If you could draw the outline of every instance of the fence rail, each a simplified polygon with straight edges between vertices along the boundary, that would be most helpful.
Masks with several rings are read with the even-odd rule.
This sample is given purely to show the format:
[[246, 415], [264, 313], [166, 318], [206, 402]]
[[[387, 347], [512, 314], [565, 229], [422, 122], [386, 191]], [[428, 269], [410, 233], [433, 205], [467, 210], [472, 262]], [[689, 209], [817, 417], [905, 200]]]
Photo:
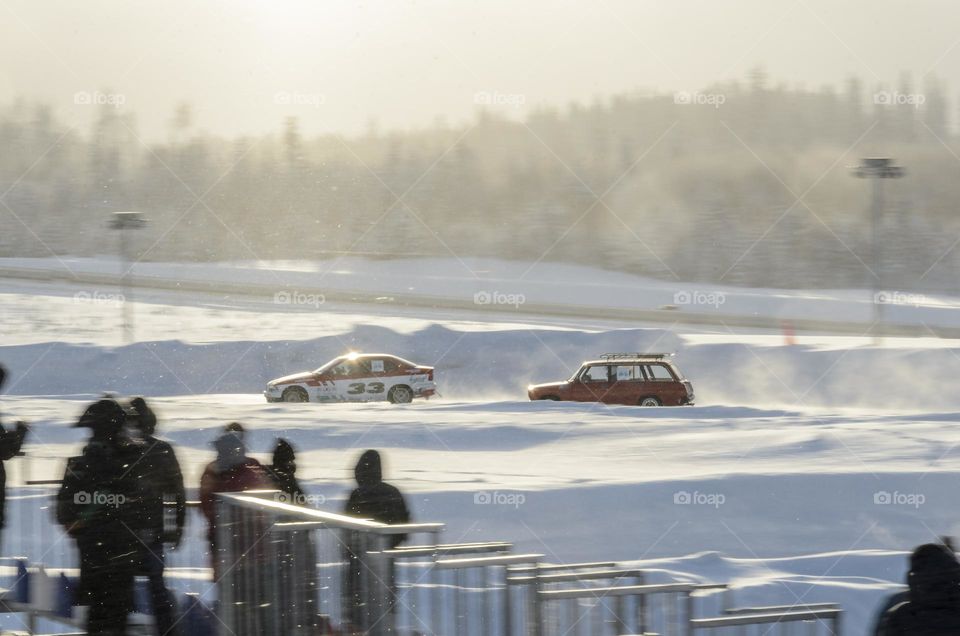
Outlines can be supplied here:
[[[277, 501], [275, 490], [217, 495], [217, 534], [213, 547], [200, 538], [204, 523], [189, 524], [195, 536], [186, 549], [170, 553], [167, 571], [177, 582], [186, 608], [209, 607], [217, 614], [197, 623], [236, 636], [327, 634], [331, 624], [345, 633], [390, 636], [621, 636], [629, 634], [668, 636], [710, 636], [759, 629], [768, 636], [791, 633], [800, 626], [809, 634], [840, 635], [842, 610], [834, 603], [737, 606], [726, 585], [662, 581], [662, 575], [608, 561], [560, 564], [545, 562], [542, 553], [518, 553], [508, 541], [443, 543], [443, 523], [389, 525]], [[44, 550], [11, 561], [19, 574], [0, 611], [23, 615], [32, 635], [62, 619], [71, 628], [84, 614], [71, 610], [69, 601], [55, 601], [51, 591], [76, 577], [76, 552], [70, 540], [48, 543], [26, 544]], [[34, 484], [23, 500], [38, 508], [28, 524], [47, 533], [52, 484]], [[140, 633], [148, 633], [149, 607], [139, 604], [135, 618]], [[181, 623], [189, 636], [213, 632], [186, 629], [191, 620]], [[29, 562], [45, 559], [47, 567], [26, 567]], [[409, 536], [409, 542], [398, 544], [399, 535]], [[213, 584], [207, 563], [214, 563]]]
[[[219, 494], [217, 547], [219, 616], [228, 633], [243, 636], [267, 633], [302, 635], [317, 633], [316, 615], [324, 614], [347, 633], [410, 636], [608, 636], [655, 633], [662, 636], [687, 636], [755, 625], [771, 628], [804, 622], [838, 636], [842, 612], [834, 603], [796, 606], [734, 607], [727, 585], [682, 582], [650, 583], [644, 570], [618, 567], [614, 561], [548, 565], [538, 553], [514, 553], [510, 542], [440, 543], [443, 524], [431, 523], [392, 526], [274, 501], [269, 493]], [[398, 534], [420, 539], [409, 545], [395, 545]], [[722, 606], [706, 612], [709, 601]]]

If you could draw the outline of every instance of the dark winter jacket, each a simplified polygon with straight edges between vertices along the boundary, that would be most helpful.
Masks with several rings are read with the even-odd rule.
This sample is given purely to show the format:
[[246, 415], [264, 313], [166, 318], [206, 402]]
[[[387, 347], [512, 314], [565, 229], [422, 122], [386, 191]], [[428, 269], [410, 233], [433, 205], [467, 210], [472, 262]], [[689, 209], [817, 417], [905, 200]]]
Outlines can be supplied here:
[[287, 495], [290, 503], [301, 505], [305, 504], [305, 494], [296, 476], [296, 468], [295, 451], [287, 440], [279, 439], [273, 454], [272, 465], [266, 468], [269, 475], [276, 488]]
[[[355, 467], [355, 476], [358, 487], [352, 491], [345, 507], [345, 514], [388, 524], [402, 524], [410, 522], [410, 514], [403, 496], [397, 488], [383, 481], [380, 454], [373, 449], [364, 452]], [[393, 548], [405, 541], [407, 535], [392, 535]]]
[[[151, 496], [146, 509], [145, 527], [159, 536], [166, 542], [177, 542], [184, 526], [186, 513], [186, 499], [182, 473], [175, 452], [170, 444], [155, 437], [144, 437], [145, 452], [141, 462], [140, 470], [147, 482]], [[164, 501], [174, 503], [175, 520], [173, 524], [164, 524], [165, 512]]]
[[246, 456], [243, 442], [236, 433], [226, 433], [215, 442], [218, 454], [217, 459], [207, 465], [201, 478], [200, 491], [200, 501], [201, 509], [208, 521], [208, 538], [212, 543], [215, 539], [217, 522], [215, 494], [223, 492], [240, 492], [250, 490], [273, 488], [273, 486], [266, 472], [257, 460]]
[[0, 423], [0, 528], [5, 527], [6, 472], [5, 472], [4, 461], [11, 459], [19, 453], [27, 432], [27, 427], [19, 422], [13, 431], [7, 431]]
[[85, 446], [80, 456], [69, 458], [57, 500], [57, 520], [73, 536], [116, 530], [124, 525], [137, 530], [144, 528], [147, 517], [145, 513], [149, 492], [142, 471], [143, 444], [127, 440], [107, 440], [94, 438]]
[[944, 636], [950, 634], [960, 634], [960, 563], [950, 549], [941, 544], [927, 544], [917, 548], [911, 557], [911, 568], [908, 576], [909, 600], [890, 608], [876, 633], [883, 636]]
[[143, 449], [142, 445], [126, 440], [93, 438], [86, 446], [81, 455], [69, 459], [57, 500], [56, 519], [78, 543], [81, 562], [79, 603], [84, 603], [83, 598], [105, 598], [108, 594], [132, 595], [132, 588], [114, 589], [118, 582], [132, 578], [138, 551], [137, 533], [143, 529], [144, 507], [147, 493], [144, 489], [145, 483], [139, 470]]

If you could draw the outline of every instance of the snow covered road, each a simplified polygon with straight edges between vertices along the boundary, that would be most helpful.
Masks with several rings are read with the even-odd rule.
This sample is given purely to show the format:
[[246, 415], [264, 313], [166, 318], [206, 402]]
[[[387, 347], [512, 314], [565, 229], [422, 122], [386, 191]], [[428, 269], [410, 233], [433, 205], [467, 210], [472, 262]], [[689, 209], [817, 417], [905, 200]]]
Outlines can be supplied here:
[[[36, 538], [17, 526], [18, 515], [50, 521], [43, 488], [23, 487], [24, 480], [59, 478], [66, 457], [78, 451], [85, 432], [69, 428], [86, 404], [104, 390], [148, 395], [161, 418], [161, 432], [177, 447], [189, 485], [196, 486], [202, 466], [212, 458], [211, 441], [229, 420], [246, 424], [253, 454], [265, 461], [277, 436], [295, 443], [306, 489], [327, 507], [338, 508], [350, 485], [353, 460], [365, 447], [385, 452], [388, 478], [409, 494], [417, 519], [447, 522], [449, 540], [512, 539], [520, 550], [546, 553], [551, 560], [635, 560], [671, 579], [733, 580], [740, 602], [841, 601], [848, 607], [850, 632], [860, 634], [880, 597], [903, 580], [906, 549], [941, 535], [960, 535], [954, 507], [960, 425], [960, 396], [949, 387], [960, 372], [960, 348], [952, 341], [891, 339], [878, 348], [866, 337], [801, 336], [798, 346], [784, 346], [780, 335], [726, 331], [653, 329], [619, 323], [472, 315], [468, 312], [390, 311], [368, 306], [326, 306], [322, 311], [202, 295], [159, 292], [137, 299], [138, 342], [120, 345], [116, 301], [80, 297], [71, 286], [5, 282], [0, 289], [0, 358], [13, 372], [8, 394], [0, 398], [5, 421], [22, 418], [34, 423], [26, 457], [10, 462], [11, 524], [4, 540], [8, 550], [31, 551]], [[314, 367], [350, 348], [387, 350], [436, 367], [443, 398], [400, 407], [383, 404], [266, 404], [258, 392], [267, 378]], [[676, 362], [697, 388], [698, 406], [670, 409], [525, 402], [526, 383], [566, 378], [582, 359], [617, 350], [677, 351]]]

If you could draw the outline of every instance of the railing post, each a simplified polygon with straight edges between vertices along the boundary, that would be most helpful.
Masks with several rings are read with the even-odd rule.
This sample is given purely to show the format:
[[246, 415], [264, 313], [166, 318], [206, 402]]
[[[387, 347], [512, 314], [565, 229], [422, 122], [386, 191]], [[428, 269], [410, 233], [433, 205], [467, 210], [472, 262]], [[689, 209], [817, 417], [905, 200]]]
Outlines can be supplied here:
[[232, 540], [232, 533], [229, 526], [232, 525], [233, 507], [229, 505], [218, 496], [214, 503], [216, 509], [215, 517], [218, 521], [215, 531], [215, 537], [213, 545], [209, 546], [212, 552], [211, 561], [217, 565], [214, 571], [215, 582], [220, 603], [220, 611], [221, 619], [228, 630], [235, 632], [240, 629], [237, 619], [237, 610], [235, 598], [236, 588], [232, 580], [235, 575], [233, 571], [224, 573], [225, 554], [227, 543]]
[[625, 607], [626, 603], [625, 601], [626, 597], [619, 596], [615, 598], [615, 617], [617, 628], [620, 633], [626, 633], [628, 628], [625, 617]]
[[533, 614], [533, 620], [534, 636], [543, 636], [544, 632], [544, 626], [543, 605], [540, 593], [542, 586], [539, 577], [539, 569], [534, 569], [534, 580], [531, 589], [531, 607]]
[[641, 634], [645, 633], [647, 629], [647, 599], [646, 594], [640, 593], [638, 600], [638, 632]]
[[509, 568], [505, 568], [504, 571], [503, 597], [502, 602], [502, 636], [511, 636], [512, 628], [512, 613], [511, 594], [510, 573]]

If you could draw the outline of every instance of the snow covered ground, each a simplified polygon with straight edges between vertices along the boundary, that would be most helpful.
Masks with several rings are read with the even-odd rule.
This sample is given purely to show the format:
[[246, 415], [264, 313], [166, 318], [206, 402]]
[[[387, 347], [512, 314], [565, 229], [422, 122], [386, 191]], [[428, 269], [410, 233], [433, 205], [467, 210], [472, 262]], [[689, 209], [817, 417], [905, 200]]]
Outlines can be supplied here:
[[[960, 328], [960, 299], [946, 294], [921, 293], [893, 288], [876, 292], [856, 289], [816, 290], [747, 289], [742, 287], [654, 279], [584, 266], [544, 262], [532, 263], [473, 258], [375, 260], [346, 257], [315, 262], [137, 263], [130, 269], [134, 277], [147, 284], [181, 288], [220, 287], [255, 293], [269, 290], [290, 308], [316, 306], [317, 295], [338, 298], [356, 296], [394, 304], [403, 298], [477, 309], [502, 309], [504, 314], [528, 312], [531, 307], [556, 308], [588, 316], [593, 312], [649, 312], [668, 309], [680, 314], [734, 323], [734, 317], [796, 321], [827, 321], [867, 332], [872, 322], [875, 296], [883, 305], [887, 323], [911, 325], [921, 333], [940, 327]], [[47, 273], [72, 281], [79, 278], [114, 282], [127, 266], [110, 257], [87, 258], [0, 258], [0, 272], [13, 271]], [[90, 297], [104, 291], [87, 287]], [[657, 319], [670, 320], [667, 313]]]
[[[960, 439], [960, 395], [948, 383], [960, 373], [960, 343], [929, 339], [888, 339], [879, 347], [866, 338], [802, 335], [795, 346], [785, 346], [781, 335], [714, 329], [665, 329], [625, 323], [497, 314], [324, 303], [321, 307], [291, 306], [212, 294], [151, 291], [137, 294], [137, 343], [120, 344], [118, 303], [108, 293], [66, 284], [2, 281], [0, 285], [0, 358], [13, 376], [0, 405], [6, 422], [23, 417], [34, 424], [28, 455], [9, 463], [13, 497], [4, 551], [34, 554], [58, 536], [55, 528], [38, 531], [50, 519], [43, 488], [22, 486], [25, 479], [59, 478], [65, 458], [79, 449], [84, 433], [68, 427], [88, 401], [104, 390], [152, 396], [164, 435], [174, 442], [192, 486], [212, 454], [210, 442], [227, 421], [242, 421], [250, 429], [253, 454], [265, 460], [276, 436], [288, 437], [302, 453], [299, 462], [308, 490], [336, 509], [349, 488], [353, 460], [365, 447], [384, 450], [389, 478], [408, 493], [417, 519], [447, 522], [447, 540], [507, 539], [556, 561], [611, 559], [637, 562], [671, 579], [733, 582], [737, 604], [840, 601], [848, 611], [847, 633], [862, 634], [879, 599], [903, 581], [907, 549], [941, 535], [960, 534], [954, 514], [956, 449]], [[348, 349], [379, 349], [435, 366], [443, 398], [406, 406], [266, 404], [258, 393], [269, 378], [315, 366]], [[526, 383], [567, 378], [583, 358], [618, 350], [669, 351], [697, 389], [697, 407], [670, 409], [526, 402]], [[186, 565], [203, 529], [194, 523], [192, 547], [174, 565]]]

